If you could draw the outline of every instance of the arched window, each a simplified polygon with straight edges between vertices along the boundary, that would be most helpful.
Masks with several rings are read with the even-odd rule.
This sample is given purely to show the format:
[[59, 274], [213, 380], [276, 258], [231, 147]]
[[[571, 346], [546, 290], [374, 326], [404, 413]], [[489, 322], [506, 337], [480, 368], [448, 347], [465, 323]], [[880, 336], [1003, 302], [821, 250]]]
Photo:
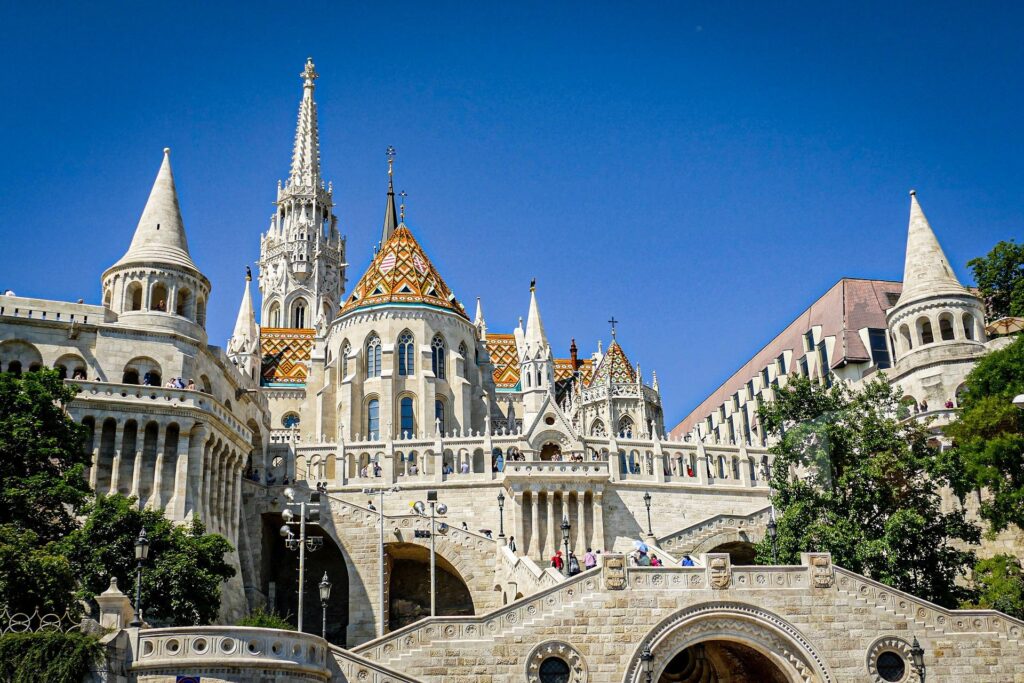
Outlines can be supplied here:
[[132, 311], [138, 311], [142, 309], [143, 291], [142, 285], [137, 282], [133, 282], [128, 285], [127, 293], [128, 305], [128, 309]]
[[436, 335], [433, 339], [431, 344], [432, 362], [432, 369], [436, 378], [441, 379], [445, 379], [445, 343], [440, 335]]
[[139, 385], [139, 375], [138, 370], [130, 368], [124, 371], [122, 378], [122, 383], [126, 384]]
[[633, 421], [628, 416], [624, 416], [619, 420], [618, 427], [618, 433], [621, 438], [633, 438]]
[[463, 360], [463, 371], [461, 376], [464, 377], [467, 375], [465, 370], [468, 351], [467, 347], [465, 342], [461, 342], [458, 351]]
[[300, 423], [300, 417], [297, 413], [293, 412], [289, 412], [282, 417], [282, 423], [283, 427], [290, 429], [290, 428], [297, 427]]
[[381, 343], [378, 335], [372, 335], [366, 345], [366, 358], [367, 378], [378, 377], [381, 375]]
[[6, 370], [7, 372], [16, 376], [20, 376], [22, 373], [22, 363], [18, 360], [13, 360], [8, 363]]
[[940, 336], [942, 340], [953, 340], [954, 338], [953, 320], [951, 314], [943, 314], [939, 320]]
[[409, 376], [414, 374], [415, 361], [414, 354], [414, 338], [410, 331], [405, 331], [398, 337], [398, 374], [401, 376]]
[[111, 306], [112, 300], [112, 291], [108, 288], [104, 293], [103, 301], [103, 305], [108, 308]]
[[974, 332], [975, 322], [973, 317], [970, 313], [965, 313], [962, 318], [965, 339], [974, 340], [975, 336]]
[[604, 437], [606, 434], [604, 425], [601, 420], [595, 420], [591, 426], [590, 432], [592, 436], [599, 437]]
[[157, 311], [166, 312], [168, 308], [167, 297], [168, 299], [168, 294], [166, 286], [161, 283], [157, 283], [152, 290], [150, 300], [150, 310]]
[[917, 322], [918, 332], [922, 345], [930, 344], [934, 342], [934, 336], [932, 330], [931, 322], [926, 318], [921, 317]]
[[341, 369], [341, 378], [343, 379], [348, 376], [349, 364], [349, 356], [352, 348], [347, 340], [343, 345], [341, 351], [340, 367]]
[[400, 404], [400, 417], [401, 433], [403, 438], [413, 438], [415, 426], [414, 423], [414, 417], [413, 398], [406, 396], [401, 399]]
[[206, 303], [204, 299], [198, 297], [196, 304], [196, 317], [195, 319], [197, 324], [205, 328], [206, 312]]
[[271, 307], [268, 315], [269, 323], [269, 327], [276, 328], [281, 327], [281, 309], [280, 304], [275, 302]]
[[371, 399], [367, 405], [367, 433], [368, 439], [373, 440], [379, 439], [379, 403], [378, 399]]
[[435, 400], [435, 422], [437, 431], [443, 435], [445, 432], [445, 408], [443, 400]]
[[176, 294], [175, 313], [179, 316], [188, 318], [191, 300], [191, 292], [187, 289], [182, 289]]
[[905, 324], [900, 327], [900, 337], [905, 351], [913, 350], [913, 340], [908, 325]]
[[293, 305], [292, 320], [292, 327], [297, 329], [306, 328], [306, 318], [307, 306], [305, 300], [300, 298], [295, 301]]

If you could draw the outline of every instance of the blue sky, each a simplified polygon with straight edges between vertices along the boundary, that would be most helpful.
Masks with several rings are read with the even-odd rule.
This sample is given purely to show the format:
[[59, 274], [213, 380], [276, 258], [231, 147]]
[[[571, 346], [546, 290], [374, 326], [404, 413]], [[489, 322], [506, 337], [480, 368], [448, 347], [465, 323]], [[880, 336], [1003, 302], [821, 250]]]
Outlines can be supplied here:
[[245, 264], [255, 262], [278, 180], [287, 174], [305, 56], [316, 60], [323, 168], [334, 184], [353, 284], [368, 263], [383, 218], [387, 144], [397, 147], [396, 184], [408, 193], [408, 223], [456, 293], [470, 309], [481, 295], [490, 330], [508, 332], [527, 310], [529, 280], [536, 276], [543, 317], [557, 355], [567, 356], [571, 336], [587, 355], [609, 334], [608, 317], [620, 319], [619, 338], [632, 360], [657, 371], [672, 425], [841, 276], [901, 278], [909, 191], [913, 186], [960, 277], [969, 280], [965, 262], [999, 241], [1024, 235], [1023, 8], [1011, 3], [358, 3], [8, 3], [0, 8], [2, 106], [0, 110], [0, 201], [5, 249], [0, 256], [0, 286], [28, 296], [100, 302], [99, 275], [126, 250], [160, 161], [162, 148], [169, 145], [193, 257], [212, 282], [210, 342], [224, 344], [237, 310]]

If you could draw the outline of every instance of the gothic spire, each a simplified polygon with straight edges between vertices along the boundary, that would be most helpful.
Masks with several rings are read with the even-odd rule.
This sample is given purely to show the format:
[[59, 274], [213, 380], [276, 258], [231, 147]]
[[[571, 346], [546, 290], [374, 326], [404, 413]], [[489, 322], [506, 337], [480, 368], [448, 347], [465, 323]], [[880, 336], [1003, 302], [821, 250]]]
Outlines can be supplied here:
[[383, 246], [391, 236], [397, 227], [398, 223], [395, 205], [395, 196], [393, 184], [393, 164], [395, 156], [395, 147], [389, 146], [386, 151], [388, 162], [388, 187], [386, 208], [382, 232], [382, 236], [380, 244]]
[[245, 285], [239, 310], [232, 336], [230, 341], [236, 344], [245, 340], [249, 345], [259, 339], [259, 335], [255, 317], [250, 288], [251, 276], [251, 270], [247, 265], [246, 270]]
[[474, 325], [477, 329], [481, 339], [486, 339], [487, 335], [487, 328], [482, 309], [481, 297], [477, 297], [476, 302], [476, 308], [474, 320]]
[[293, 151], [291, 169], [288, 183], [288, 187], [309, 187], [314, 190], [320, 185], [320, 156], [316, 104], [313, 98], [315, 87], [315, 81], [318, 77], [311, 57], [306, 60], [304, 71], [299, 75], [304, 81], [302, 98], [299, 108], [298, 119]]
[[165, 147], [162, 162], [128, 250], [117, 264], [146, 261], [176, 265], [199, 271], [190, 256], [169, 157], [170, 149]]
[[955, 276], [943, 251], [916, 197], [916, 191], [912, 190], [910, 194], [911, 202], [903, 285], [903, 289], [898, 303], [905, 303], [920, 297], [941, 294], [964, 294], [966, 291]]
[[530, 352], [534, 354], [539, 350], [548, 347], [548, 343], [541, 318], [535, 292], [536, 282], [534, 278], [530, 285], [531, 298], [525, 333], [525, 342]]

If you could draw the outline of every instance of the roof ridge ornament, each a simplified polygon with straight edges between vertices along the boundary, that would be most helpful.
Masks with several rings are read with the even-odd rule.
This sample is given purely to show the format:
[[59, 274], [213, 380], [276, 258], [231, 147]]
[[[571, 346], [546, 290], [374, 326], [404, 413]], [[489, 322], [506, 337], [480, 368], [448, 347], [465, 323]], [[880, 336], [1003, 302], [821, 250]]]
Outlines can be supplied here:
[[315, 66], [311, 57], [307, 57], [304, 69], [302, 73], [300, 73], [300, 78], [304, 78], [304, 88], [307, 88], [311, 90], [315, 88], [315, 84], [314, 81], [320, 76], [315, 70]]

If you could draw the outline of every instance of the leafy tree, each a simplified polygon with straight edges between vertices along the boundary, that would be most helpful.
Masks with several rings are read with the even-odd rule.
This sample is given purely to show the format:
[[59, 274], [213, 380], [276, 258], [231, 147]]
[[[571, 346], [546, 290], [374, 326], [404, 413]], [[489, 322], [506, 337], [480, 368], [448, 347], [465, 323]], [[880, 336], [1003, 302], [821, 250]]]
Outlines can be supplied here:
[[145, 566], [142, 588], [144, 613], [147, 622], [173, 625], [198, 625], [211, 623], [219, 613], [221, 583], [235, 575], [235, 570], [224, 559], [225, 554], [232, 551], [231, 545], [221, 536], [207, 533], [198, 518], [185, 525], [176, 525], [165, 518], [162, 512], [149, 509], [139, 510], [135, 499], [117, 495], [101, 496], [82, 510], [87, 515], [82, 527], [68, 535], [62, 545], [80, 582], [79, 597], [90, 600], [109, 586], [111, 576], [116, 576], [119, 584], [134, 601], [136, 567], [134, 543], [140, 529], [144, 528], [150, 541], [149, 558]]
[[238, 626], [242, 626], [268, 628], [283, 630], [295, 630], [295, 627], [289, 622], [287, 617], [278, 614], [272, 610], [266, 610], [262, 608], [257, 608], [241, 619], [237, 623]]
[[17, 376], [7, 373], [0, 374], [0, 471], [0, 524], [35, 532], [35, 542], [44, 544], [59, 539], [76, 527], [75, 515], [91, 493], [84, 477], [85, 469], [90, 463], [90, 455], [83, 451], [84, 428], [74, 422], [65, 410], [76, 391], [63, 383], [56, 371], [42, 370]]
[[1010, 555], [1002, 554], [981, 561], [975, 566], [973, 579], [978, 591], [977, 601], [964, 603], [964, 607], [980, 607], [998, 610], [1019, 619], [1024, 619], [1024, 574], [1020, 560]]
[[39, 631], [41, 632], [10, 633], [0, 636], [0, 679], [6, 683], [36, 683], [43, 680], [49, 683], [79, 683], [87, 678], [94, 665], [102, 659], [104, 646], [96, 636], [73, 631], [66, 633], [58, 631]]
[[972, 268], [975, 281], [985, 302], [988, 319], [995, 319], [1007, 316], [1024, 316], [1024, 244], [1017, 244], [1011, 240], [999, 242], [985, 257], [980, 257], [970, 260], [967, 265]]
[[959, 494], [964, 495], [971, 490], [982, 490], [980, 514], [991, 526], [992, 531], [1000, 531], [1013, 524], [1024, 529], [1024, 413], [1011, 403], [1015, 396], [1024, 392], [1024, 334], [1009, 345], [983, 356], [967, 376], [964, 392], [959, 396], [961, 409], [957, 420], [945, 430], [952, 439], [955, 447], [945, 454], [948, 471], [961, 474], [955, 481]]
[[[829, 551], [837, 564], [942, 605], [956, 606], [970, 597], [970, 590], [957, 582], [974, 563], [974, 552], [955, 548], [952, 541], [979, 542], [979, 530], [958, 510], [943, 514], [938, 490], [946, 481], [929, 440], [928, 428], [916, 420], [900, 420], [897, 416], [900, 394], [882, 376], [855, 393], [839, 381], [829, 389], [805, 378], [796, 378], [759, 412], [764, 428], [779, 440], [771, 449], [775, 456], [772, 499], [777, 511], [779, 561], [797, 562], [801, 551]], [[773, 555], [769, 538], [757, 546], [758, 562], [770, 563]]]
[[54, 543], [40, 544], [36, 533], [9, 524], [0, 526], [0, 606], [5, 606], [12, 612], [21, 612], [31, 615], [37, 608], [42, 613], [62, 614], [66, 611], [77, 611], [70, 587], [74, 585], [74, 577], [70, 564]]

